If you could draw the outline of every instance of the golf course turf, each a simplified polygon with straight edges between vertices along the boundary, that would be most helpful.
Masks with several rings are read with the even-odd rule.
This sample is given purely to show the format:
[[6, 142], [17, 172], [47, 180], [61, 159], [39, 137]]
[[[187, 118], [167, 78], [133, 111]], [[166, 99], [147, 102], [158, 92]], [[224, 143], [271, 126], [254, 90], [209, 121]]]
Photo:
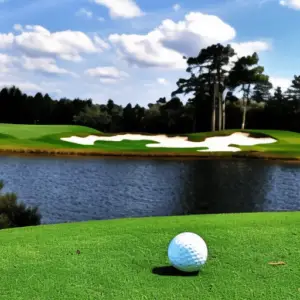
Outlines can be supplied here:
[[[239, 300], [243, 299], [274, 300], [300, 299], [300, 212], [277, 212], [268, 213], [230, 214], [137, 218], [48, 225], [0, 230], [1, 300], [87, 300], [102, 299], [125, 300], [156, 299], [160, 300], [177, 299]], [[241, 146], [242, 151], [237, 153], [205, 153], [190, 149], [146, 148], [147, 141], [96, 142], [93, 146], [84, 146], [63, 141], [59, 138], [74, 136], [102, 135], [102, 133], [90, 128], [79, 126], [57, 126], [0, 124], [0, 153], [17, 153], [83, 155], [115, 155], [189, 157], [248, 157], [290, 159], [300, 160], [300, 134], [286, 131], [256, 130], [246, 130], [254, 136], [269, 136], [276, 139], [277, 143], [252, 146]], [[208, 260], [200, 272], [189, 276], [170, 267], [167, 255], [167, 247], [172, 238], [179, 233], [187, 231], [197, 233], [206, 241], [208, 248]], [[201, 141], [210, 136], [227, 135], [241, 130], [229, 130], [220, 132], [188, 134], [190, 141]]]
[[[96, 135], [103, 136], [104, 134], [94, 129], [82, 126], [64, 125], [30, 125], [8, 124], [0, 124], [0, 152], [7, 153], [41, 154], [52, 155], [60, 155], [113, 156], [169, 157], [174, 158], [187, 157], [196, 158], [219, 157], [250, 158], [282, 159], [285, 160], [300, 160], [300, 134], [295, 132], [271, 130], [243, 130], [254, 137], [271, 137], [277, 140], [276, 143], [251, 146], [245, 146], [231, 145], [239, 148], [243, 151], [237, 152], [197, 152], [200, 148], [150, 148], [145, 146], [150, 141], [132, 141], [126, 140], [118, 142], [106, 141], [96, 141], [94, 145], [85, 146], [60, 140], [64, 137], [76, 136], [85, 137], [89, 135]], [[204, 141], [206, 137], [230, 135], [235, 132], [239, 132], [242, 130], [234, 129], [222, 131], [195, 133], [186, 135], [190, 141]]]
[[[300, 212], [280, 212], [274, 213], [230, 214], [222, 215], [194, 215], [188, 216], [139, 218], [50, 225], [0, 230], [1, 299], [27, 300], [100, 299], [128, 300], [145, 299], [185, 299], [237, 300], [244, 299], [279, 300], [300, 299]], [[170, 241], [177, 234], [186, 231], [195, 232], [204, 238], [208, 246], [209, 253], [207, 262], [200, 273], [192, 276], [185, 276], [169, 267], [167, 248]], [[276, 266], [268, 263], [284, 262]]]

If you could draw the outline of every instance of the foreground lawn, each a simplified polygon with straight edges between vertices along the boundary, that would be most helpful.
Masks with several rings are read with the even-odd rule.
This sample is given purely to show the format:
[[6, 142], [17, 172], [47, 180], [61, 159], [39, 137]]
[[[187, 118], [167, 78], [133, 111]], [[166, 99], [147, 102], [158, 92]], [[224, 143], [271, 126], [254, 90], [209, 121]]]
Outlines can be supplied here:
[[[213, 300], [224, 299], [236, 300], [247, 299], [275, 300], [300, 299], [300, 213], [266, 213], [164, 217], [100, 221], [0, 230], [1, 299], [27, 300], [52, 300], [133, 299], [160, 299], [164, 300], [209, 299]], [[209, 258], [202, 271], [196, 276], [184, 276], [164, 267], [168, 266], [167, 249], [169, 241], [177, 234], [184, 231], [191, 231], [199, 234], [206, 240], [209, 250]], [[285, 265], [272, 266], [267, 263], [283, 261]]]
[[[270, 137], [275, 138], [278, 142], [271, 144], [265, 144], [253, 146], [247, 146], [231, 145], [239, 148], [243, 151], [234, 153], [228, 152], [197, 152], [196, 150], [206, 149], [204, 148], [191, 148], [187, 149], [173, 148], [150, 148], [145, 146], [152, 142], [148, 140], [140, 141], [131, 141], [125, 140], [120, 142], [96, 141], [94, 145], [89, 146], [85, 146], [67, 142], [61, 140], [62, 137], [97, 135], [103, 135], [103, 133], [91, 128], [82, 126], [62, 125], [28, 125], [6, 124], [0, 124], [0, 151], [11, 152], [62, 154], [99, 155], [121, 155], [164, 156], [177, 157], [181, 156], [204, 157], [224, 156], [233, 157], [247, 157], [278, 158], [300, 160], [300, 134], [295, 132], [272, 130], [244, 130], [254, 137]], [[206, 137], [228, 135], [242, 130], [236, 129], [222, 131], [187, 134], [189, 140], [194, 141], [204, 141]]]

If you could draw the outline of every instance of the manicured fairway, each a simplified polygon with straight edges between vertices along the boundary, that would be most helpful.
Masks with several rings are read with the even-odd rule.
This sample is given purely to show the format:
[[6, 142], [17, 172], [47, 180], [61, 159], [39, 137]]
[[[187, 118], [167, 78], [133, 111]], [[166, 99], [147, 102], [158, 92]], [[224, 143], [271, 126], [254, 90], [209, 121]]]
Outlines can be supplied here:
[[84, 154], [90, 154], [120, 153], [120, 154], [129, 152], [138, 153], [149, 153], [153, 152], [166, 153], [171, 151], [176, 153], [185, 152], [190, 153], [195, 151], [195, 149], [151, 149], [146, 147], [146, 144], [150, 141], [127, 141], [117, 142], [97, 141], [95, 145], [87, 146], [80, 145], [63, 141], [59, 138], [74, 136], [103, 135], [103, 133], [91, 128], [82, 126], [62, 125], [28, 125], [6, 124], [0, 124], [0, 151], [7, 150], [13, 152], [46, 152], [44, 153], [59, 152], [69, 154], [73, 153]]
[[14, 138], [22, 140], [35, 139], [42, 138], [40, 137], [56, 134], [65, 134], [63, 133], [72, 134], [92, 134], [99, 133], [97, 130], [90, 128], [82, 126], [64, 125], [29, 125], [7, 124], [0, 124], [0, 133], [3, 134], [8, 135]]
[[[277, 143], [248, 146], [230, 145], [240, 148], [242, 152], [197, 152], [196, 150], [206, 149], [204, 148], [150, 148], [145, 146], [153, 142], [144, 140], [136, 141], [132, 141], [126, 140], [118, 142], [104, 141], [96, 141], [94, 145], [85, 146], [60, 140], [64, 137], [78, 136], [85, 137], [91, 135], [102, 135], [104, 134], [94, 129], [82, 126], [62, 125], [28, 125], [6, 124], [0, 124], [0, 151], [5, 152], [41, 153], [50, 154], [68, 154], [91, 155], [108, 155], [165, 156], [178, 157], [182, 156], [203, 157], [225, 156], [234, 157], [249, 157], [278, 158], [300, 160], [300, 134], [295, 132], [271, 130], [244, 130], [254, 137], [271, 137], [277, 140]], [[189, 141], [203, 141], [207, 137], [229, 135], [242, 130], [235, 129], [222, 131], [187, 134]]]
[[[59, 300], [68, 299], [73, 300], [112, 299], [117, 300], [156, 299], [169, 300], [203, 299], [218, 300], [224, 299], [237, 300], [246, 299], [277, 300], [300, 299], [300, 213], [294, 213], [265, 213], [166, 217], [97, 221], [12, 229], [0, 231], [1, 300]], [[209, 250], [209, 258], [201, 273], [196, 276], [182, 276], [168, 268], [167, 247], [170, 240], [177, 234], [184, 231], [191, 231], [201, 235], [207, 242]], [[285, 265], [272, 266], [267, 263], [283, 261]]]

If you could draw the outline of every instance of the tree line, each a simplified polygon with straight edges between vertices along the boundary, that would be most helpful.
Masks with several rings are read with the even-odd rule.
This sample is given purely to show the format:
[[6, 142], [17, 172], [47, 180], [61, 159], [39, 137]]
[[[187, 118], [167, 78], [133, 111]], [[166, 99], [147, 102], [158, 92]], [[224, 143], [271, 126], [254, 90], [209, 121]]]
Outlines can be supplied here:
[[[124, 107], [109, 99], [106, 104], [99, 104], [93, 103], [92, 99], [74, 99], [62, 98], [58, 100], [52, 98], [47, 94], [36, 93], [33, 97], [22, 92], [17, 86], [3, 88], [0, 92], [0, 123], [29, 124], [74, 124], [88, 126], [108, 133], [121, 132], [176, 133], [186, 133], [240, 128], [263, 129], [275, 129], [300, 131], [300, 76], [295, 75], [289, 88], [284, 93], [281, 87], [273, 87], [263, 67], [259, 63], [259, 58], [256, 52], [248, 56], [238, 57], [231, 45], [214, 44], [200, 51], [197, 57], [184, 57], [187, 65], [187, 78], [180, 78], [177, 82], [177, 89], [173, 91], [169, 98], [163, 97], [145, 107], [138, 105], [133, 106], [129, 103]], [[181, 94], [189, 97], [185, 104], [180, 98]]]

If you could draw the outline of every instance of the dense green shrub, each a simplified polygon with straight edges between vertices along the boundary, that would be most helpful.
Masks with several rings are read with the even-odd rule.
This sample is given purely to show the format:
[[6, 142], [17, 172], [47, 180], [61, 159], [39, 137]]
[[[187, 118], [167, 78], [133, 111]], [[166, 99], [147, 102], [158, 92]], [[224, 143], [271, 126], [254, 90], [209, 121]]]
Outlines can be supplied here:
[[3, 190], [4, 185], [3, 181], [0, 181], [0, 229], [16, 227], [21, 227], [39, 225], [41, 224], [41, 216], [37, 207], [26, 207], [23, 202], [17, 202], [17, 195], [13, 193], [9, 193], [1, 194], [2, 188]]

